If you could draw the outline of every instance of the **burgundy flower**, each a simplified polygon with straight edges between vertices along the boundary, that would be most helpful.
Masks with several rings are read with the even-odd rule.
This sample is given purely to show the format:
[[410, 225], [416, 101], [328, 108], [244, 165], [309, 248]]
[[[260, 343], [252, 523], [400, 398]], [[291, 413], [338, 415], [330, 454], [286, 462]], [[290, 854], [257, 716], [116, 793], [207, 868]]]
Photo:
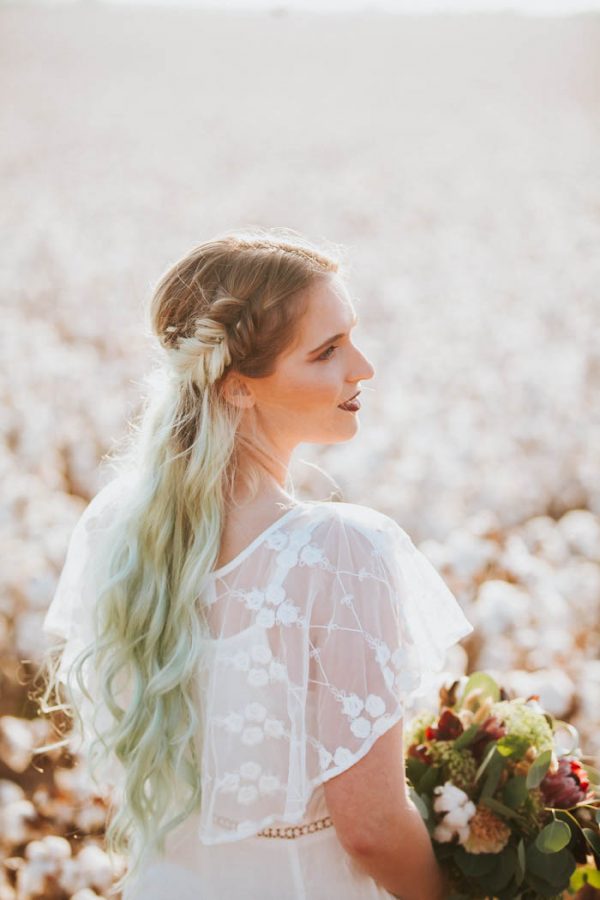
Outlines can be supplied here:
[[506, 729], [495, 716], [490, 716], [485, 719], [480, 728], [475, 739], [470, 746], [470, 750], [478, 763], [482, 761], [489, 743], [494, 740], [497, 740], [506, 735]]
[[460, 736], [464, 730], [461, 720], [449, 709], [445, 709], [438, 720], [437, 727], [430, 726], [426, 729], [425, 736], [427, 740], [453, 740]]
[[583, 768], [578, 760], [563, 758], [559, 760], [557, 772], [548, 772], [542, 781], [540, 787], [544, 801], [549, 806], [557, 808], [568, 809], [585, 799], [589, 789], [589, 779], [587, 773]]
[[432, 758], [425, 744], [412, 744], [408, 750], [408, 756], [418, 759], [428, 765], [432, 763]]

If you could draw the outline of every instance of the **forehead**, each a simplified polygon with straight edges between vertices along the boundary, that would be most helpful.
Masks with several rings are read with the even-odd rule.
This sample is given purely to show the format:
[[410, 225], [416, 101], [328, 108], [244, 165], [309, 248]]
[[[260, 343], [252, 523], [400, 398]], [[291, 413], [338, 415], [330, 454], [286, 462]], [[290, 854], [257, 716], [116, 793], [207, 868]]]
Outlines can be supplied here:
[[300, 344], [308, 343], [312, 345], [338, 332], [347, 332], [352, 326], [354, 320], [355, 310], [347, 288], [343, 281], [335, 273], [319, 279], [309, 290], [306, 309], [299, 322], [299, 331], [298, 340]]

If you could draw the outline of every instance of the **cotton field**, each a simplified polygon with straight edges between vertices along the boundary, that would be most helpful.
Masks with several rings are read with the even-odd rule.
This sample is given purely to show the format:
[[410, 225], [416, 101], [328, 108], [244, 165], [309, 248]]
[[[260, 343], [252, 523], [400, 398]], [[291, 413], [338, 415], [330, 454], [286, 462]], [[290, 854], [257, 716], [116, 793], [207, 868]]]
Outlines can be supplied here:
[[313, 17], [279, 10], [255, 16], [81, 3], [54, 7], [5, 4], [0, 9], [1, 163], [1, 350], [0, 464], [3, 478], [0, 643], [0, 900], [86, 900], [106, 894], [125, 861], [108, 859], [101, 842], [109, 798], [91, 783], [81, 759], [56, 751], [33, 758], [34, 748], [57, 737], [27, 694], [45, 645], [41, 627], [76, 519], [106, 478], [100, 464], [137, 412], [151, 360], [144, 308], [162, 271], [197, 242], [237, 225], [286, 226], [340, 248], [359, 319], [354, 338], [375, 366], [377, 376], [363, 387], [360, 433], [348, 444], [300, 447], [292, 468], [298, 496], [366, 503], [394, 517], [438, 568], [474, 626], [474, 633], [450, 653], [441, 680], [484, 668], [518, 696], [537, 694], [548, 712], [575, 725], [589, 762], [600, 760], [600, 118], [600, 18], [529, 19], [511, 15], [426, 17], [366, 14]]

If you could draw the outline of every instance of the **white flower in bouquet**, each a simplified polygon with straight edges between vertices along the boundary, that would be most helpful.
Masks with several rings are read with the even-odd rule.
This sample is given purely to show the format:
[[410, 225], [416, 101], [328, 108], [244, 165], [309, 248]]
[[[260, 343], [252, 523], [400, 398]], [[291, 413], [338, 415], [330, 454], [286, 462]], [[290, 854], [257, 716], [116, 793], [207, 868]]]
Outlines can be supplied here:
[[450, 842], [456, 834], [462, 844], [469, 836], [469, 822], [476, 812], [476, 807], [465, 792], [458, 788], [450, 782], [446, 782], [443, 786], [437, 786], [434, 790], [435, 798], [433, 804], [435, 812], [444, 814], [434, 831], [433, 835], [434, 839], [441, 843]]

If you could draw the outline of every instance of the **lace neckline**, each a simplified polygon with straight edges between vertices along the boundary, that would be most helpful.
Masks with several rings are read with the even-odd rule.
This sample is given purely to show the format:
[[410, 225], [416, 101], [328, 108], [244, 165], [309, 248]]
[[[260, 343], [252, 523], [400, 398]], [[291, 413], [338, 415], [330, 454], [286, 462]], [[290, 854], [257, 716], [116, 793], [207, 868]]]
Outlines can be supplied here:
[[274, 531], [290, 518], [301, 508], [305, 505], [303, 502], [298, 501], [281, 516], [275, 520], [227, 563], [220, 567], [211, 571], [208, 575], [209, 578], [219, 577], [227, 573], [233, 569], [240, 563]]

